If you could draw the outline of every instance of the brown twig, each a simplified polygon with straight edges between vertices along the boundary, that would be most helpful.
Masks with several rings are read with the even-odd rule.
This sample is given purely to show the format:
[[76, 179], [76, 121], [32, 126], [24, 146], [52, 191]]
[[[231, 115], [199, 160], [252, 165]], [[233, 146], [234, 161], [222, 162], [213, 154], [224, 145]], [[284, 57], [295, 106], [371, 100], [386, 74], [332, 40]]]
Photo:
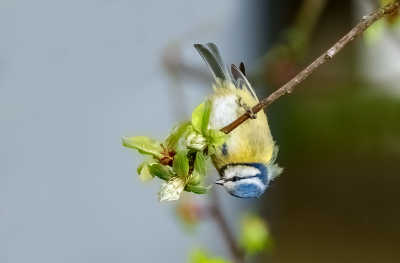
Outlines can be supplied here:
[[[325, 62], [330, 59], [334, 57], [340, 50], [357, 36], [364, 31], [375, 22], [381, 18], [386, 14], [390, 14], [397, 10], [400, 6], [400, 0], [394, 0], [392, 2], [368, 15], [363, 17], [360, 23], [355, 27], [338, 42], [331, 48], [317, 59], [290, 81], [279, 89], [273, 93], [267, 98], [263, 100], [256, 105], [252, 109], [253, 113], [257, 113], [264, 108], [269, 105], [278, 98], [287, 93], [291, 93], [295, 86], [301, 82], [306, 78], [320, 66]], [[222, 128], [221, 131], [227, 134], [229, 133], [249, 118], [249, 115], [244, 114], [236, 120], [230, 124]]]

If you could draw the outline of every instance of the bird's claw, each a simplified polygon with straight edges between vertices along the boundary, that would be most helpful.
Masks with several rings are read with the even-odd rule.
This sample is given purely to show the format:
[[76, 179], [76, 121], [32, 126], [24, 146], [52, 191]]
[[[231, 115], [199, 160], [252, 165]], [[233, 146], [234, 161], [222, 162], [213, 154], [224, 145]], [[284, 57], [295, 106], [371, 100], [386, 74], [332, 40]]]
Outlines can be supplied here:
[[246, 112], [245, 114], [251, 119], [255, 119], [257, 118], [256, 114], [254, 114], [251, 107], [247, 106], [247, 105], [243, 100], [241, 97], [239, 100], [239, 105], [244, 108]]
[[247, 108], [249, 109], [246, 109], [246, 115], [251, 119], [256, 119], [257, 118], [256, 114], [254, 114], [251, 108]]

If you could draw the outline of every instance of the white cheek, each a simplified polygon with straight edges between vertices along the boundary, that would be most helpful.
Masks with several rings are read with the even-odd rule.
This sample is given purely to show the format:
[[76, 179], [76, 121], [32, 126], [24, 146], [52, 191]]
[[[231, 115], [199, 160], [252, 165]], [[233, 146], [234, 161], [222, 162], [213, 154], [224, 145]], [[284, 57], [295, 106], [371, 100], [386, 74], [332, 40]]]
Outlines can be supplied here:
[[240, 165], [237, 165], [230, 167], [225, 170], [225, 177], [227, 178], [231, 178], [235, 176], [242, 177], [247, 177], [259, 175], [261, 173], [260, 170], [254, 167]]

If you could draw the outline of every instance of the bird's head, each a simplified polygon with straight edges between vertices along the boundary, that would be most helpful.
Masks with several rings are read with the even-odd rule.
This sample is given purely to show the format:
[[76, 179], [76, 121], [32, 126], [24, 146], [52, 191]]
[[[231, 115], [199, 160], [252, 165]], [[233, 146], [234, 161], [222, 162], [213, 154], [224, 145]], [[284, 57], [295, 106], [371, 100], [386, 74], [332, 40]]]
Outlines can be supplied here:
[[229, 164], [221, 168], [220, 173], [222, 178], [214, 183], [224, 186], [228, 193], [236, 197], [243, 198], [253, 198], [260, 197], [264, 192], [268, 186], [270, 178], [268, 171], [267, 166], [261, 163], [239, 163], [235, 164]]

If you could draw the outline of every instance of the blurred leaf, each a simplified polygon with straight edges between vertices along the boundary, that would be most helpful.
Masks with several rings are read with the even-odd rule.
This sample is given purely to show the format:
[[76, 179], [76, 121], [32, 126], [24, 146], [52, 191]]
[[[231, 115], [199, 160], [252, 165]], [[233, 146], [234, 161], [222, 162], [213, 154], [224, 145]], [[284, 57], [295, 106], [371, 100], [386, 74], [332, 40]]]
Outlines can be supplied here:
[[207, 253], [202, 250], [198, 249], [197, 249], [193, 251], [192, 251], [191, 255], [190, 260], [191, 263], [230, 263], [230, 262], [220, 257], [216, 258], [212, 258], [208, 257]]
[[[394, 13], [386, 15], [384, 18], [388, 25], [391, 30], [397, 30], [399, 28], [400, 24], [400, 11], [398, 10], [397, 9]], [[396, 32], [392, 32], [396, 38], [397, 37], [396, 35], [398, 31], [394, 31]]]
[[[298, 26], [293, 26], [284, 31], [284, 36], [287, 40], [287, 44], [290, 52], [289, 56], [294, 56], [297, 58], [304, 56], [308, 46], [309, 46], [309, 39], [307, 34], [302, 27], [297, 25]], [[284, 48], [286, 47], [282, 47], [280, 48]]]
[[375, 44], [380, 40], [382, 39], [384, 33], [385, 27], [385, 21], [383, 20], [379, 20], [377, 21], [364, 31], [363, 37], [366, 44], [371, 45]]
[[188, 185], [186, 185], [184, 190], [188, 192], [192, 192], [198, 194], [204, 194], [206, 193], [211, 189], [212, 185], [208, 186], [210, 187], [205, 188], [200, 186], [196, 186], [187, 184]]
[[192, 116], [192, 125], [195, 130], [199, 133], [205, 134], [206, 131], [209, 123], [209, 121], [211, 110], [211, 105], [209, 101], [207, 99], [207, 101], [201, 104], [193, 111]]
[[381, 7], [382, 6], [384, 6], [388, 4], [394, 0], [380, 0]]
[[252, 255], [261, 252], [266, 249], [268, 244], [270, 244], [270, 234], [266, 224], [261, 218], [256, 216], [247, 214], [243, 216], [241, 224], [240, 243], [245, 250], [247, 254]]
[[205, 155], [204, 156], [203, 151], [199, 151], [198, 153], [197, 151], [196, 158], [194, 164], [194, 169], [200, 174], [206, 176], [207, 172], [207, 159]]
[[172, 132], [167, 137], [165, 142], [166, 142], [167, 149], [172, 150], [173, 150], [177, 147], [179, 140], [185, 132], [190, 125], [190, 121], [185, 121], [187, 122], [183, 122], [173, 128]]
[[225, 143], [225, 142], [229, 137], [229, 135], [221, 131], [212, 129], [208, 129], [206, 133], [206, 139], [207, 139], [209, 144], [216, 147], [221, 145]]
[[174, 172], [179, 176], [187, 176], [189, 172], [189, 161], [187, 157], [185, 149], [177, 153], [177, 155], [175, 155], [172, 167]]
[[149, 171], [152, 176], [156, 176], [163, 180], [168, 181], [174, 177], [176, 177], [175, 176], [168, 166], [166, 166], [159, 164], [153, 164], [151, 165], [147, 165]]
[[135, 137], [127, 138], [123, 137], [123, 146], [131, 148], [136, 149], [138, 150], [140, 154], [149, 155], [151, 155], [156, 157], [161, 160], [164, 156], [161, 152], [163, 151], [161, 144], [157, 141], [151, 138], [143, 136], [137, 136], [139, 137]]
[[179, 202], [176, 208], [177, 208], [177, 214], [184, 224], [185, 230], [192, 231], [196, 230], [192, 227], [195, 227], [200, 220], [204, 217], [205, 213], [204, 209], [208, 209], [199, 204], [192, 199], [186, 199], [183, 201]]

